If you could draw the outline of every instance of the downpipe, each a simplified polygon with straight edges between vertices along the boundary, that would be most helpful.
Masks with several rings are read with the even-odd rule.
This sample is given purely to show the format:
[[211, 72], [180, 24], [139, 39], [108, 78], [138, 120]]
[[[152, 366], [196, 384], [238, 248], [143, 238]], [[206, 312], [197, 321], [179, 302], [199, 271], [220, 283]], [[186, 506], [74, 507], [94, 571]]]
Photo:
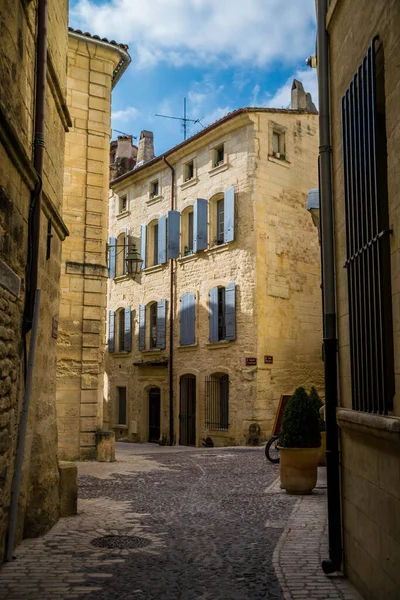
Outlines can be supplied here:
[[335, 255], [332, 180], [332, 155], [330, 121], [329, 52], [329, 40], [326, 28], [326, 18], [328, 7], [328, 0], [318, 0], [317, 23], [318, 27], [317, 40], [319, 108], [319, 133], [320, 139], [319, 162], [321, 219], [322, 296], [323, 300], [323, 333], [326, 423], [326, 447], [328, 524], [329, 546], [329, 558], [322, 561], [322, 569], [327, 575], [340, 570], [343, 555], [342, 538], [339, 449], [338, 438], [338, 428], [336, 420], [336, 410], [338, 402], [337, 336], [336, 323], [335, 268], [334, 259]]

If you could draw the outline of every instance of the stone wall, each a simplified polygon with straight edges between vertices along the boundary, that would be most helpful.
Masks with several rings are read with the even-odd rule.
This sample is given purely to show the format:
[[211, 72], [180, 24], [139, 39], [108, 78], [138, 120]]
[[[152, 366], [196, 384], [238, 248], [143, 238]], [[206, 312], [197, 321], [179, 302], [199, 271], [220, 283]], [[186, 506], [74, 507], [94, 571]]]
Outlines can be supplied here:
[[69, 35], [67, 101], [73, 124], [65, 143], [65, 179], [63, 216], [71, 234], [63, 247], [61, 284], [62, 294], [60, 313], [60, 332], [57, 349], [57, 414], [59, 434], [59, 451], [61, 459], [95, 458], [95, 445], [94, 432], [102, 422], [103, 390], [103, 357], [105, 330], [106, 280], [107, 275], [106, 262], [110, 126], [112, 75], [121, 58], [116, 46], [99, 44], [93, 38]]
[[[32, 140], [33, 132], [36, 19], [37, 2], [16, 4], [7, 1], [1, 8], [2, 28], [2, 42], [0, 49], [0, 106], [2, 122], [0, 137], [0, 291], [1, 314], [0, 353], [2, 375], [0, 390], [0, 473], [1, 481], [0, 512], [0, 562], [3, 557], [14, 468], [18, 429], [24, 386], [23, 346], [21, 339], [22, 316], [25, 297], [25, 270], [27, 254], [29, 204], [37, 179], [32, 164]], [[55, 523], [59, 514], [57, 445], [57, 432], [55, 416], [55, 335], [58, 316], [61, 243], [68, 232], [60, 214], [62, 203], [63, 145], [65, 132], [68, 128], [68, 113], [65, 109], [65, 74], [67, 31], [67, 1], [59, 0], [50, 4], [48, 22], [48, 68], [47, 75], [45, 144], [39, 262], [38, 287], [41, 291], [41, 305], [35, 366], [32, 389], [22, 477], [16, 543], [24, 536], [33, 536], [44, 532]], [[47, 249], [47, 236], [49, 221], [51, 221], [51, 245]], [[29, 334], [26, 342], [29, 350]]]
[[[381, 3], [343, 0], [331, 3], [327, 21], [330, 35], [333, 171], [335, 214], [336, 258], [340, 383], [340, 404], [343, 409], [338, 412], [341, 431], [343, 506], [345, 569], [366, 600], [397, 598], [400, 584], [399, 566], [400, 560], [400, 449], [399, 441], [400, 419], [400, 239], [399, 203], [400, 169], [399, 163], [400, 103], [398, 79], [400, 64], [400, 6], [396, 0]], [[390, 237], [393, 325], [396, 389], [393, 411], [388, 417], [352, 411], [351, 394], [349, 332], [347, 285], [347, 271], [343, 267], [346, 252], [344, 196], [341, 131], [341, 100], [370, 45], [372, 38], [378, 34], [382, 45], [384, 57], [388, 187], [389, 197], [389, 222], [392, 233]]]

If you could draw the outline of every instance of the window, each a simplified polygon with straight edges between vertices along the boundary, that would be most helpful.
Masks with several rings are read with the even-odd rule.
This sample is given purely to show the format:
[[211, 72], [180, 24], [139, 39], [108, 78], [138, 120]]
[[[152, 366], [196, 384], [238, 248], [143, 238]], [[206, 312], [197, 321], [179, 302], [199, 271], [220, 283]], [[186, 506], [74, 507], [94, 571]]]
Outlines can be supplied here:
[[118, 414], [118, 425], [127, 425], [127, 406], [126, 387], [117, 387]]
[[117, 237], [116, 258], [116, 277], [121, 276], [126, 274], [126, 254], [127, 250], [126, 243], [126, 237], [124, 233], [122, 233]]
[[224, 143], [213, 149], [213, 163], [212, 165], [214, 168], [219, 166], [223, 164], [225, 160], [224, 145]]
[[182, 346], [195, 344], [195, 312], [196, 298], [194, 293], [186, 293], [180, 297], [180, 345]]
[[217, 244], [220, 244], [224, 243], [224, 199], [222, 198], [216, 202], [217, 214], [217, 225], [216, 230], [217, 236], [216, 240]]
[[119, 213], [125, 212], [127, 209], [127, 196], [125, 195], [120, 197], [119, 198]]
[[147, 306], [143, 304], [139, 305], [139, 350], [143, 351], [147, 349], [164, 349], [166, 345], [166, 300], [164, 298], [158, 302], [153, 302], [147, 305]]
[[348, 302], [352, 399], [352, 409], [371, 413], [386, 414], [393, 409], [394, 383], [394, 362], [392, 308], [387, 172], [387, 152], [383, 48], [381, 44], [376, 51], [377, 41], [375, 37], [364, 59], [342, 99], [342, 134], [344, 177], [346, 235], [346, 262], [348, 285]]
[[157, 303], [152, 303], [149, 308], [149, 349], [153, 349], [157, 347]]
[[194, 164], [193, 160], [191, 161], [190, 161], [184, 165], [184, 182], [190, 181], [194, 176]]
[[217, 373], [206, 377], [205, 382], [205, 391], [206, 395], [205, 402], [205, 424], [208, 429], [213, 430], [229, 430], [229, 376], [226, 374], [221, 374]]
[[157, 265], [158, 263], [158, 224], [155, 224], [153, 228], [153, 265]]
[[285, 132], [274, 129], [272, 133], [272, 156], [276, 158], [284, 160], [286, 151], [285, 146]]
[[185, 254], [191, 254], [193, 251], [193, 211], [188, 212], [188, 223], [187, 244], [187, 248]]
[[[194, 231], [194, 217], [193, 206], [189, 206], [182, 212], [181, 219], [182, 228], [181, 235], [181, 255], [185, 256], [189, 255], [193, 253]], [[206, 210], [205, 213], [206, 216]]]
[[159, 194], [159, 183], [158, 179], [153, 181], [150, 184], [150, 198], [154, 198], [158, 196]]
[[125, 351], [125, 313], [123, 309], [120, 309], [117, 313], [118, 317], [117, 322], [118, 333], [117, 337], [118, 341], [118, 351], [121, 352]]
[[232, 241], [234, 240], [235, 230], [235, 191], [233, 185], [222, 194], [222, 193], [216, 195], [210, 199], [210, 208], [209, 212], [210, 220], [210, 243], [211, 247]]
[[108, 345], [109, 352], [130, 352], [132, 344], [132, 328], [131, 307], [126, 307], [118, 310], [109, 312]]
[[210, 312], [210, 330], [209, 339], [210, 343], [216, 343], [223, 340], [232, 341], [236, 339], [236, 319], [235, 292], [236, 284], [232, 283], [225, 287], [221, 286], [213, 288], [210, 292], [209, 308]]

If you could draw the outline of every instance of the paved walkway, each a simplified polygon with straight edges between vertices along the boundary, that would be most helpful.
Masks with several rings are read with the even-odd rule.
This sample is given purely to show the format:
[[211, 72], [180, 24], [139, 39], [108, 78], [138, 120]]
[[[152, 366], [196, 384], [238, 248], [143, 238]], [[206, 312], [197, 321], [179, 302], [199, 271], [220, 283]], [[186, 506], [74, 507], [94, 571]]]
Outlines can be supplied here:
[[42, 538], [24, 541], [16, 550], [16, 560], [3, 566], [0, 571], [0, 600], [153, 600], [218, 600], [295, 599], [308, 600], [328, 598], [346, 600], [358, 598], [345, 580], [325, 577], [320, 568], [321, 556], [326, 558], [325, 507], [324, 482], [312, 496], [299, 498], [288, 496], [280, 490], [277, 466], [267, 463], [262, 449], [202, 449], [162, 448], [152, 445], [117, 444], [118, 462], [110, 464], [98, 463], [79, 464], [80, 492], [77, 516], [60, 520], [54, 528]]

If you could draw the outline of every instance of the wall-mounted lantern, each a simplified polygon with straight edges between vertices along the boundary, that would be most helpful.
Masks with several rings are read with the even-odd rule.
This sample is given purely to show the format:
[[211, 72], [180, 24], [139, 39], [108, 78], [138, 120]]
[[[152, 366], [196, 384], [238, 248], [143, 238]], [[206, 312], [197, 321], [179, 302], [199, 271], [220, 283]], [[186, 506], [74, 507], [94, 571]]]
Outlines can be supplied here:
[[319, 191], [316, 187], [308, 192], [307, 201], [307, 210], [310, 212], [314, 225], [318, 230], [319, 241], [321, 242], [320, 217], [320, 204]]
[[139, 252], [136, 248], [135, 244], [115, 244], [106, 244], [107, 263], [110, 268], [110, 262], [114, 261], [114, 266], [116, 257], [122, 252], [124, 253], [125, 267], [125, 274], [133, 278], [135, 278], [140, 273], [143, 262], [143, 260]]

